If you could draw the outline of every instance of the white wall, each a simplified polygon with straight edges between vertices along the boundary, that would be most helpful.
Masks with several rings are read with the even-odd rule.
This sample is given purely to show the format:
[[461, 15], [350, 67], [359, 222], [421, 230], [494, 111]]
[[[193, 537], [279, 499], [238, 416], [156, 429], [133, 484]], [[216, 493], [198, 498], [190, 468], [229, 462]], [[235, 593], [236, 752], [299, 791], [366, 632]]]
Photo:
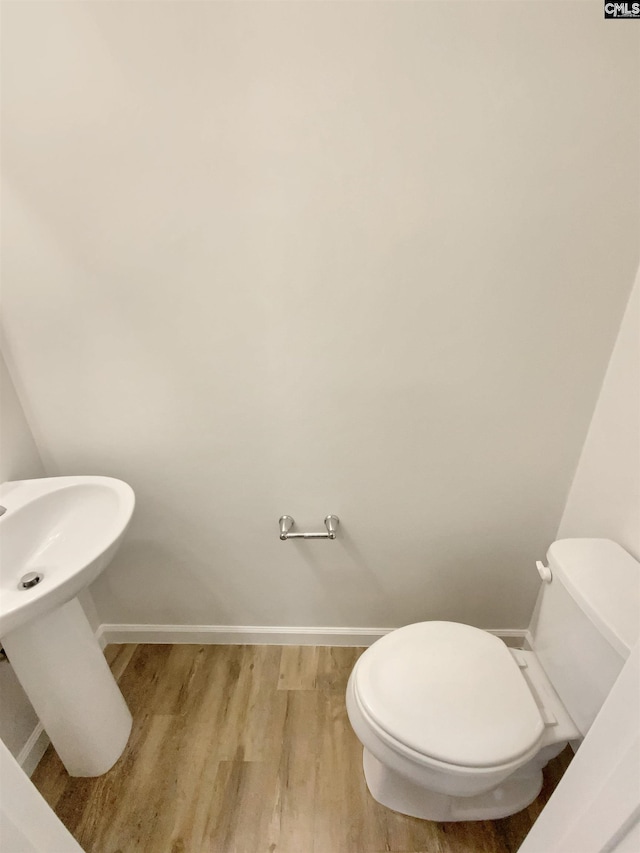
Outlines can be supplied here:
[[[638, 261], [638, 28], [604, 23], [600, 3], [6, 3], [3, 12], [4, 323], [23, 398], [49, 473], [104, 473], [124, 478], [137, 490], [138, 508], [128, 543], [93, 589], [101, 616], [106, 622], [390, 626], [424, 618], [452, 618], [489, 628], [526, 626], [539, 582], [533, 566], [554, 536]], [[329, 511], [342, 518], [337, 542], [280, 543], [277, 518], [287, 512], [303, 527], [318, 528]]]
[[561, 522], [559, 532], [559, 537], [601, 536], [617, 541], [640, 560], [640, 276], [639, 272], [618, 336], [605, 377]]
[[44, 476], [44, 467], [21, 405], [2, 353], [0, 353], [0, 482]]
[[[2, 355], [0, 353], [0, 482], [43, 476], [44, 472], [42, 463]], [[36, 727], [38, 720], [9, 663], [0, 661], [0, 738], [14, 755], [18, 755]]]

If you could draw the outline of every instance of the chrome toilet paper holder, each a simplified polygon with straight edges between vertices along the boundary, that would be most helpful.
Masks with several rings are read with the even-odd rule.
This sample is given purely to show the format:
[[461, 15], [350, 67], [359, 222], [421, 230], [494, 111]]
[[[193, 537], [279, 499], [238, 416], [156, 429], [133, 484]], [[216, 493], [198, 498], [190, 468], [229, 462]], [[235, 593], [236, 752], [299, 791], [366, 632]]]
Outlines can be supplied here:
[[339, 523], [339, 518], [334, 515], [328, 515], [323, 521], [328, 532], [291, 532], [295, 522], [291, 516], [285, 514], [279, 519], [280, 539], [284, 541], [288, 539], [328, 539], [332, 540], [336, 538], [337, 530]]

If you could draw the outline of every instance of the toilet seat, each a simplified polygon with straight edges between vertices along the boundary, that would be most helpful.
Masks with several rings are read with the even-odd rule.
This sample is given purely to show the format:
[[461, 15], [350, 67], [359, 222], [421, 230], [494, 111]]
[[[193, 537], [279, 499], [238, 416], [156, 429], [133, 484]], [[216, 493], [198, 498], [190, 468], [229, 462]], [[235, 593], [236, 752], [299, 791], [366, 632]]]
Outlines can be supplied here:
[[423, 622], [397, 629], [379, 640], [362, 655], [353, 672], [354, 697], [363, 714], [390, 747], [426, 763], [478, 770], [516, 764], [534, 753], [545, 731], [545, 725], [535, 700], [515, 660], [503, 642], [487, 632], [460, 623], [442, 622]]

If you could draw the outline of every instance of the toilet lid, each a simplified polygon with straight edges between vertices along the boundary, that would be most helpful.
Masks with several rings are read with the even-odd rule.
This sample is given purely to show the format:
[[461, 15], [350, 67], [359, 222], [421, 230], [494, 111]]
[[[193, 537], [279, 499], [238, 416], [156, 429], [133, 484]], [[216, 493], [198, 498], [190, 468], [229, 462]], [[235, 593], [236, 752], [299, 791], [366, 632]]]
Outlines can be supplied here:
[[424, 755], [449, 764], [467, 767], [487, 767], [510, 763], [533, 748], [544, 732], [544, 724], [534, 699], [516, 662], [504, 643], [494, 635], [463, 624], [447, 622], [424, 622], [400, 628], [381, 638], [360, 657], [354, 675], [354, 687], [363, 710], [392, 738]]

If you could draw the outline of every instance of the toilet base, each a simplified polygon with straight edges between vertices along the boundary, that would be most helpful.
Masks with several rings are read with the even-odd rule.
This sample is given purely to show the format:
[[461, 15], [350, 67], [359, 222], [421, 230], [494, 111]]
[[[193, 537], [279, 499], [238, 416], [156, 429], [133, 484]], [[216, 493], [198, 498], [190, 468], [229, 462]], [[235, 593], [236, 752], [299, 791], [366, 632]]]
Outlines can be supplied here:
[[526, 774], [518, 771], [490, 792], [468, 797], [459, 797], [433, 792], [410, 781], [381, 763], [365, 748], [363, 752], [363, 765], [365, 778], [370, 792], [375, 800], [386, 807], [403, 814], [427, 820], [453, 822], [457, 821], [490, 820], [509, 816], [523, 809], [536, 799], [542, 787], [543, 778], [541, 769], [530, 769]]

